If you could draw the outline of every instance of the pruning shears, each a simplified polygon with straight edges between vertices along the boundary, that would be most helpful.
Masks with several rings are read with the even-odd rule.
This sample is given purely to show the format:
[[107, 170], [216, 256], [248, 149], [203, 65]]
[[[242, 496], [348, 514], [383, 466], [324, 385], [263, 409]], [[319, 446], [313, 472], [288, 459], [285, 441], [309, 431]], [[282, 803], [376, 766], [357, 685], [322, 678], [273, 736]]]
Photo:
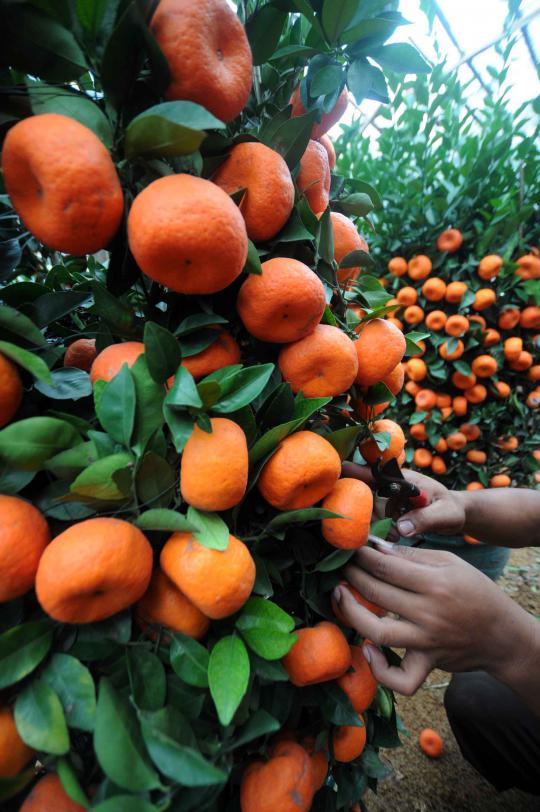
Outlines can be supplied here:
[[411, 510], [427, 506], [430, 500], [426, 492], [405, 478], [395, 458], [382, 465], [379, 459], [371, 465], [371, 470], [376, 483], [375, 498], [376, 513], [381, 516], [396, 518]]

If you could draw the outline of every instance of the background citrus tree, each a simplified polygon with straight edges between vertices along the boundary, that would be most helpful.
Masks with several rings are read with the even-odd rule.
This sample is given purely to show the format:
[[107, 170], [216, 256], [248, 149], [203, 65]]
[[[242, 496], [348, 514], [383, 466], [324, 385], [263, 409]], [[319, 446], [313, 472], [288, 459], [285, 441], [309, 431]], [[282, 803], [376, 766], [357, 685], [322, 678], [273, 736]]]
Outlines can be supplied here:
[[[340, 171], [369, 176], [384, 199], [384, 209], [373, 214], [376, 231], [371, 241], [371, 253], [386, 270], [387, 289], [396, 297], [394, 315], [405, 329], [425, 330], [423, 353], [405, 364], [408, 383], [387, 412], [402, 425], [408, 423], [413, 441], [405, 453], [409, 465], [433, 473], [452, 488], [511, 484], [535, 486], [539, 472], [538, 383], [539, 278], [538, 155], [537, 101], [526, 104], [513, 113], [507, 108], [512, 92], [506, 81], [508, 61], [512, 58], [513, 39], [505, 38], [496, 49], [501, 68], [491, 70], [492, 93], [473, 108], [464, 103], [465, 87], [444, 65], [436, 66], [429, 77], [391, 81], [392, 104], [381, 110], [382, 130], [375, 150], [351, 128], [345, 127], [337, 145]], [[442, 232], [454, 228], [460, 233], [447, 251], [438, 241]], [[425, 269], [406, 263], [416, 256], [428, 257]]]
[[[46, 773], [32, 792], [42, 809], [176, 810], [281, 808], [294, 792], [296, 809], [351, 809], [385, 771], [377, 750], [398, 745], [398, 721], [391, 694], [376, 685], [352, 631], [336, 623], [329, 599], [341, 568], [368, 535], [372, 496], [362, 483], [337, 484], [341, 463], [363, 439], [365, 453], [401, 455], [404, 439], [394, 424], [375, 432], [351, 410], [377, 402], [399, 388], [399, 361], [417, 346], [382, 319], [390, 296], [365, 269], [374, 263], [351, 218], [366, 218], [380, 200], [369, 181], [329, 172], [332, 144], [317, 141], [344, 110], [348, 97], [387, 99], [384, 69], [427, 71], [427, 65], [411, 45], [383, 43], [403, 21], [394, 3], [287, 0], [239, 3], [238, 19], [224, 0], [93, 3], [2, 2], [3, 180], [0, 258], [0, 419], [0, 628], [0, 797], [16, 809], [33, 781], [36, 756]], [[340, 509], [354, 512], [352, 534]]]

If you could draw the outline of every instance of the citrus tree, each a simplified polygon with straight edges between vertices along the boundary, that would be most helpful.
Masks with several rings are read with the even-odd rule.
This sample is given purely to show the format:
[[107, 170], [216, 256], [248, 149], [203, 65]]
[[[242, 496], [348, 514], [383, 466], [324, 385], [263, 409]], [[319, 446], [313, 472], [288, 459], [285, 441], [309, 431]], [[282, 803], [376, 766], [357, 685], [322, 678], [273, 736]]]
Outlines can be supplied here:
[[538, 360], [540, 317], [538, 280], [540, 276], [538, 199], [537, 102], [532, 102], [511, 113], [507, 106], [511, 92], [506, 79], [514, 42], [505, 38], [497, 49], [501, 67], [491, 71], [492, 94], [473, 108], [464, 104], [465, 86], [441, 64], [428, 76], [409, 80], [391, 79], [392, 104], [380, 112], [383, 123], [376, 154], [346, 126], [337, 144], [341, 172], [368, 174], [383, 198], [386, 206], [372, 215], [377, 229], [369, 247], [386, 271], [383, 280], [395, 298], [395, 325], [424, 332], [422, 351], [404, 365], [408, 381], [388, 413], [402, 425], [409, 424], [413, 442], [406, 451], [407, 463], [432, 473], [453, 488], [517, 485], [535, 486], [539, 470], [538, 383], [540, 376]]
[[363, 483], [340, 477], [341, 464], [361, 441], [364, 457], [402, 457], [405, 438], [397, 424], [367, 425], [371, 407], [402, 386], [401, 359], [418, 347], [385, 318], [390, 296], [367, 270], [375, 264], [355, 225], [380, 203], [370, 182], [330, 171], [336, 156], [325, 133], [344, 112], [349, 96], [387, 100], [384, 70], [427, 71], [423, 58], [408, 44], [383, 44], [403, 21], [393, 2], [280, 0], [238, 3], [237, 15], [224, 0], [57, 4], [2, 2], [2, 207], [0, 257], [0, 794], [3, 803], [26, 809], [150, 812], [160, 810], [352, 809], [385, 772], [378, 748], [398, 746], [398, 721], [391, 693], [376, 685], [356, 635], [335, 617], [330, 600], [342, 566], [367, 539], [372, 514], [372, 493]]

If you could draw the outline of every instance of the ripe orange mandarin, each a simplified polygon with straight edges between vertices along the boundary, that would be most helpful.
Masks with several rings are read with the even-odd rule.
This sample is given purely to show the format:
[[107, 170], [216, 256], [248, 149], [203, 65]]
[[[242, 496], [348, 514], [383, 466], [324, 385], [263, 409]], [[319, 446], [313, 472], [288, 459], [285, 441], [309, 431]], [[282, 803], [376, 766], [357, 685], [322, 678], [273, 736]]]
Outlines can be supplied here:
[[0, 428], [8, 424], [16, 413], [21, 403], [23, 395], [23, 388], [21, 379], [16, 366], [8, 359], [4, 355], [0, 354]]
[[422, 289], [422, 293], [427, 300], [432, 301], [439, 301], [445, 298], [446, 284], [440, 277], [431, 277], [424, 282]]
[[90, 379], [92, 383], [98, 380], [109, 381], [116, 376], [125, 363], [130, 367], [134, 364], [140, 355], [144, 353], [145, 349], [143, 342], [130, 341], [110, 345], [100, 352], [93, 361], [90, 371]]
[[[182, 358], [181, 366], [188, 370], [196, 381], [226, 366], [238, 364], [241, 360], [240, 346], [228, 331], [217, 328], [211, 328], [216, 330], [217, 338], [208, 347], [196, 354]], [[167, 387], [172, 387], [174, 375], [167, 380]]]
[[356, 376], [356, 383], [362, 386], [371, 386], [383, 379], [399, 364], [405, 354], [406, 344], [404, 336], [394, 325], [383, 319], [376, 318], [368, 321], [354, 345], [358, 358], [358, 368]]
[[351, 670], [342, 675], [337, 681], [338, 686], [347, 694], [355, 711], [358, 713], [365, 711], [371, 704], [375, 696], [377, 689], [377, 682], [365, 657], [361, 646], [351, 646]]
[[460, 302], [468, 288], [468, 286], [466, 283], [459, 281], [455, 281], [449, 283], [446, 289], [445, 296], [446, 301], [452, 303], [456, 303]]
[[361, 727], [349, 725], [339, 726], [334, 729], [332, 738], [334, 758], [340, 762], [349, 762], [354, 760], [359, 757], [365, 748], [367, 733], [365, 722], [361, 714], [359, 714], [359, 720], [363, 723]]
[[18, 812], [85, 812], [86, 808], [75, 802], [66, 792], [57, 774], [49, 773], [39, 780], [27, 796]]
[[482, 258], [478, 267], [478, 276], [482, 279], [487, 281], [499, 275], [502, 269], [503, 263], [502, 257], [495, 255], [488, 255]]
[[34, 754], [32, 749], [25, 744], [19, 735], [11, 708], [6, 705], [0, 708], [0, 778], [9, 778], [15, 776], [30, 762]]
[[[343, 214], [338, 212], [331, 212], [330, 216], [332, 227], [334, 246], [334, 258], [338, 266], [346, 255], [357, 250], [362, 250], [368, 253], [368, 246], [366, 242], [358, 232], [352, 220]], [[347, 284], [357, 279], [361, 272], [361, 266], [356, 266], [351, 268], [338, 268], [337, 277], [339, 283], [343, 285]]]
[[48, 524], [43, 515], [30, 503], [18, 497], [0, 494], [0, 604], [9, 601], [24, 594], [34, 586], [34, 582], [40, 559], [50, 539]]
[[443, 753], [444, 746], [442, 738], [438, 732], [432, 729], [426, 728], [421, 731], [419, 737], [419, 745], [423, 752], [428, 756], [432, 758], [439, 758]]
[[411, 279], [418, 280], [426, 278], [430, 273], [432, 269], [432, 261], [425, 255], [417, 255], [408, 261], [408, 274]]
[[451, 228], [441, 232], [437, 239], [437, 246], [438, 250], [450, 253], [455, 253], [460, 247], [462, 245], [463, 239], [461, 232], [455, 228]]
[[268, 762], [258, 761], [249, 764], [242, 777], [240, 791], [240, 802], [241, 812], [309, 812], [315, 789], [315, 782], [312, 762], [306, 750], [294, 741], [287, 740], [279, 743], [273, 750]]
[[317, 141], [311, 139], [300, 161], [300, 168], [296, 180], [299, 192], [304, 194], [309, 206], [314, 213], [322, 212], [327, 208], [329, 200], [330, 184], [330, 169], [327, 152], [324, 146]]
[[[346, 392], [355, 381], [358, 369], [358, 359], [356, 351], [356, 344], [340, 328], [319, 323], [309, 335], [284, 347], [279, 354], [278, 363], [284, 380], [289, 382], [294, 393], [302, 391], [305, 397], [316, 397], [335, 396]], [[365, 332], [365, 329], [360, 336], [360, 340]]]
[[298, 687], [320, 683], [336, 679], [344, 674], [350, 666], [352, 661], [351, 650], [343, 633], [338, 626], [327, 621], [323, 621], [315, 626], [296, 630], [297, 639], [288, 653], [283, 657], [282, 662], [289, 676], [290, 681]]
[[367, 542], [373, 507], [373, 495], [371, 489], [362, 481], [352, 478], [340, 478], [323, 501], [322, 508], [340, 514], [346, 518], [327, 518], [322, 520], [321, 527], [324, 538], [333, 546], [344, 549], [353, 549], [361, 547]]
[[153, 574], [149, 587], [136, 606], [136, 617], [143, 628], [147, 625], [161, 625], [196, 639], [203, 638], [209, 626], [209, 620], [178, 588], [161, 569], [156, 569]]
[[393, 275], [398, 277], [404, 275], [407, 271], [407, 261], [402, 257], [396, 256], [391, 259], [388, 263], [388, 271]]
[[[320, 113], [320, 120], [313, 125], [311, 136], [312, 139], [318, 139], [328, 131], [332, 126], [338, 122], [344, 113], [348, 105], [348, 93], [346, 88], [344, 88], [337, 100], [333, 108], [327, 113]], [[290, 101], [292, 106], [291, 117], [303, 115], [307, 112], [301, 100], [300, 93], [300, 86], [298, 85], [293, 92]]]
[[69, 345], [64, 356], [63, 363], [64, 367], [74, 367], [89, 372], [91, 368], [92, 364], [96, 357], [96, 343], [95, 339], [80, 338], [73, 342]]
[[392, 459], [398, 458], [404, 449], [405, 441], [405, 437], [403, 431], [399, 425], [390, 419], [381, 418], [373, 423], [371, 429], [374, 434], [383, 433], [390, 433], [390, 445], [383, 451], [380, 450], [374, 439], [370, 438], [360, 443], [359, 448], [362, 455], [368, 463], [372, 463], [381, 458], [383, 463]]
[[336, 155], [335, 150], [333, 144], [328, 135], [324, 134], [318, 139], [325, 149], [327, 153], [329, 164], [330, 170], [334, 169], [336, 161]]

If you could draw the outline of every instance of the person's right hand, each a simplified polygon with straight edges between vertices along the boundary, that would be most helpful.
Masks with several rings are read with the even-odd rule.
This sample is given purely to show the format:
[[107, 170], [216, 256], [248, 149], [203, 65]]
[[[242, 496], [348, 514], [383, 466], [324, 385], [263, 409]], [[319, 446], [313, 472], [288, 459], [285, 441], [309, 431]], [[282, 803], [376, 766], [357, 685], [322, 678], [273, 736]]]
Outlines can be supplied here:
[[[430, 504], [423, 508], [412, 510], [401, 516], [397, 523], [397, 528], [401, 536], [408, 537], [427, 532], [431, 532], [446, 535], [461, 534], [463, 530], [466, 516], [465, 510], [458, 492], [451, 491], [439, 482], [423, 474], [406, 469], [401, 470], [407, 480], [411, 481], [427, 494]], [[347, 462], [342, 465], [343, 476], [359, 479], [374, 487], [375, 481], [368, 467]]]

